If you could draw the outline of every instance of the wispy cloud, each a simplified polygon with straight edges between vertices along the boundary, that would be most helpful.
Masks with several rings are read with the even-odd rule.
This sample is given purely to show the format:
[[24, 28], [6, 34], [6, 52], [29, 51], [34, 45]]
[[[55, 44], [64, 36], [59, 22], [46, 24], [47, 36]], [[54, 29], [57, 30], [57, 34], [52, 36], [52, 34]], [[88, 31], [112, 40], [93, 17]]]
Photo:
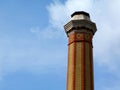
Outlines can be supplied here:
[[[120, 22], [120, 10], [119, 12], [120, 4], [119, 6], [120, 2], [119, 0], [110, 1], [106, 0], [67, 0], [63, 3], [59, 1], [61, 0], [56, 0], [58, 1], [53, 1], [48, 7], [48, 11], [50, 15], [50, 24], [54, 27], [62, 30], [63, 25], [67, 23], [69, 21], [70, 17], [71, 14], [75, 11], [85, 11], [89, 13], [90, 13], [92, 21], [93, 21], [96, 23], [97, 27], [97, 31], [94, 37], [93, 44], [94, 42], [94, 59], [96, 65], [102, 68], [104, 73], [105, 72], [111, 74], [119, 79], [120, 79], [120, 75], [119, 71], [120, 65], [119, 67], [120, 61], [120, 24], [119, 26]], [[114, 87], [110, 89], [109, 87], [110, 87], [109, 85], [104, 88], [104, 84], [103, 86], [101, 85], [103, 89], [104, 90], [115, 90], [115, 89], [119, 90], [120, 88], [119, 86], [114, 85]], [[104, 68], [106, 68], [107, 71], [104, 71]], [[106, 82], [108, 82], [107, 80]]]
[[70, 14], [77, 10], [77, 11], [80, 10], [90, 11], [91, 7], [92, 9], [93, 0], [83, 0], [85, 1], [81, 0], [68, 0], [64, 3], [62, 3], [58, 0], [55, 1], [48, 6], [47, 8], [50, 15], [50, 22], [52, 25], [53, 26], [57, 28], [61, 29], [65, 23], [70, 17]]
[[68, 16], [70, 19], [70, 14], [74, 12], [74, 11], [78, 11], [82, 10], [89, 12], [91, 15], [91, 19], [97, 24], [97, 28], [98, 30], [94, 38], [94, 46], [95, 62], [102, 66], [103, 65], [104, 65], [109, 68], [109, 69], [113, 71], [117, 69], [119, 66], [120, 60], [119, 62], [120, 56], [119, 58], [120, 52], [119, 53], [120, 47], [120, 45], [119, 47], [120, 41], [119, 43], [120, 37], [119, 22], [120, 18], [119, 15], [120, 11], [117, 10], [118, 7], [119, 9], [119, 4], [120, 4], [119, 0], [111, 1], [105, 1], [97, 0], [99, 1], [91, 0], [68, 0], [64, 3], [59, 2], [61, 1], [55, 1], [48, 6], [49, 7], [48, 10], [50, 14], [50, 22], [54, 27], [59, 28], [63, 27], [63, 26], [68, 20]]
[[34, 35], [38, 37], [38, 39], [43, 41], [44, 40], [51, 40], [55, 39], [53, 40], [63, 38], [65, 38], [62, 36], [66, 34], [62, 34], [65, 32], [56, 28], [52, 27], [51, 23], [50, 26], [48, 26], [44, 28], [40, 29], [42, 28], [35, 26], [37, 27], [32, 27], [30, 30], [30, 32], [34, 34]]
[[120, 11], [117, 10], [120, 6], [119, 7], [120, 2], [119, 0], [111, 1], [104, 0], [106, 1], [98, 0], [99, 1], [91, 0], [67, 0], [63, 3], [59, 1], [61, 0], [56, 0], [58, 1], [54, 1], [47, 6], [47, 7], [49, 14], [49, 26], [44, 27], [46, 28], [33, 27], [31, 28], [31, 32], [39, 38], [39, 39], [47, 41], [51, 39], [57, 39], [59, 40], [61, 38], [66, 37], [64, 33], [63, 28], [64, 24], [65, 24], [69, 21], [70, 17], [71, 14], [75, 11], [86, 11], [89, 13], [90, 13], [92, 21], [94, 21], [96, 24], [98, 29], [93, 41], [94, 41], [94, 57], [95, 63], [96, 63], [100, 66], [104, 66], [106, 67], [111, 71], [115, 73], [118, 71], [120, 60], [119, 62], [120, 56], [119, 58], [120, 52], [120, 45], [119, 47], [120, 41], [120, 32], [119, 27], [120, 29], [119, 23], [120, 17]]

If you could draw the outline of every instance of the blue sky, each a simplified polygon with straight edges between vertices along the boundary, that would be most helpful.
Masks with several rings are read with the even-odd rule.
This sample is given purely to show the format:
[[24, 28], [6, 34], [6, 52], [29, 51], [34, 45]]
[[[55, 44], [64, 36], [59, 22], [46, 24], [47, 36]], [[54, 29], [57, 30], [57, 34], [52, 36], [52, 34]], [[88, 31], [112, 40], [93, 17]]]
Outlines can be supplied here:
[[120, 74], [119, 70], [120, 66], [119, 67], [120, 61], [120, 21], [120, 13], [119, 9], [120, 1], [118, 0], [78, 0], [20, 0], [1, 0], [0, 3], [0, 90], [66, 90], [66, 80], [67, 58], [67, 37], [64, 31], [63, 25], [69, 21], [71, 15], [74, 11], [78, 11], [83, 10], [90, 13], [91, 18], [96, 24], [98, 29], [94, 37], [93, 43], [94, 47], [94, 71], [95, 90], [120, 90]]

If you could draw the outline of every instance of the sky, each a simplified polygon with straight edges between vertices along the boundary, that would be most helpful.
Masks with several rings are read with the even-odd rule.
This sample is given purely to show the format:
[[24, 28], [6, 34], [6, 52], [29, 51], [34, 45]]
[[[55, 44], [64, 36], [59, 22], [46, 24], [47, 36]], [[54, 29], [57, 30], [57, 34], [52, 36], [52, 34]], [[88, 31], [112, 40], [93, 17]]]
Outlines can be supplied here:
[[94, 84], [95, 90], [120, 90], [120, 74], [119, 70], [120, 66], [120, 19], [120, 0], [0, 0], [0, 90], [66, 90], [67, 60], [68, 51], [67, 50], [67, 37], [63, 27], [70, 19], [71, 14], [76, 11], [85, 11], [89, 13], [92, 21], [96, 23], [97, 27], [97, 31], [94, 36], [93, 40], [94, 68]]

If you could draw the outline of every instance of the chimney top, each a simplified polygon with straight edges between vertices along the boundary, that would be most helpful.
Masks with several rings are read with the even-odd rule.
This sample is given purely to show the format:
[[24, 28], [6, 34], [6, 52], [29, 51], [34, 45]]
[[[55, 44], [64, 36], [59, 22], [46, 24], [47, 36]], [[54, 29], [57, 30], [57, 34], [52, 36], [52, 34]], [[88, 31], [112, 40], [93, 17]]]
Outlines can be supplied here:
[[76, 11], [78, 12], [74, 12], [71, 16], [71, 19], [70, 20], [64, 27], [67, 34], [69, 36], [70, 33], [74, 31], [83, 32], [87, 32], [88, 30], [92, 32], [94, 36], [95, 31], [96, 33], [97, 27], [96, 29], [96, 24], [90, 20], [90, 16], [89, 13], [82, 11]]
[[74, 12], [71, 16], [71, 20], [86, 20], [90, 21], [90, 16], [87, 12], [81, 11], [76, 11], [78, 12]]
[[78, 11], [74, 12], [71, 16], [72, 17], [76, 15], [78, 15], [82, 14], [88, 16], [90, 19], [90, 15], [86, 12], [82, 11]]

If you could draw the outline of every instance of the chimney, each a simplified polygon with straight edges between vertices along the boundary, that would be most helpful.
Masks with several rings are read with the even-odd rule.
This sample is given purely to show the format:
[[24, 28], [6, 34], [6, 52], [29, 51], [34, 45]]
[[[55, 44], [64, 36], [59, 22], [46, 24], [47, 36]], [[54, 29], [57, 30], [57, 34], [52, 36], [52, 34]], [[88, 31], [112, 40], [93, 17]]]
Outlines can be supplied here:
[[81, 11], [77, 11], [79, 12], [74, 12], [71, 16], [71, 18], [69, 22], [64, 26], [66, 34], [67, 34], [68, 38], [68, 60], [67, 77], [67, 90], [94, 90], [94, 85], [93, 64], [93, 47], [92, 43], [93, 35], [94, 35], [96, 31], [96, 27], [95, 23], [90, 20], [90, 16], [87, 12]]

